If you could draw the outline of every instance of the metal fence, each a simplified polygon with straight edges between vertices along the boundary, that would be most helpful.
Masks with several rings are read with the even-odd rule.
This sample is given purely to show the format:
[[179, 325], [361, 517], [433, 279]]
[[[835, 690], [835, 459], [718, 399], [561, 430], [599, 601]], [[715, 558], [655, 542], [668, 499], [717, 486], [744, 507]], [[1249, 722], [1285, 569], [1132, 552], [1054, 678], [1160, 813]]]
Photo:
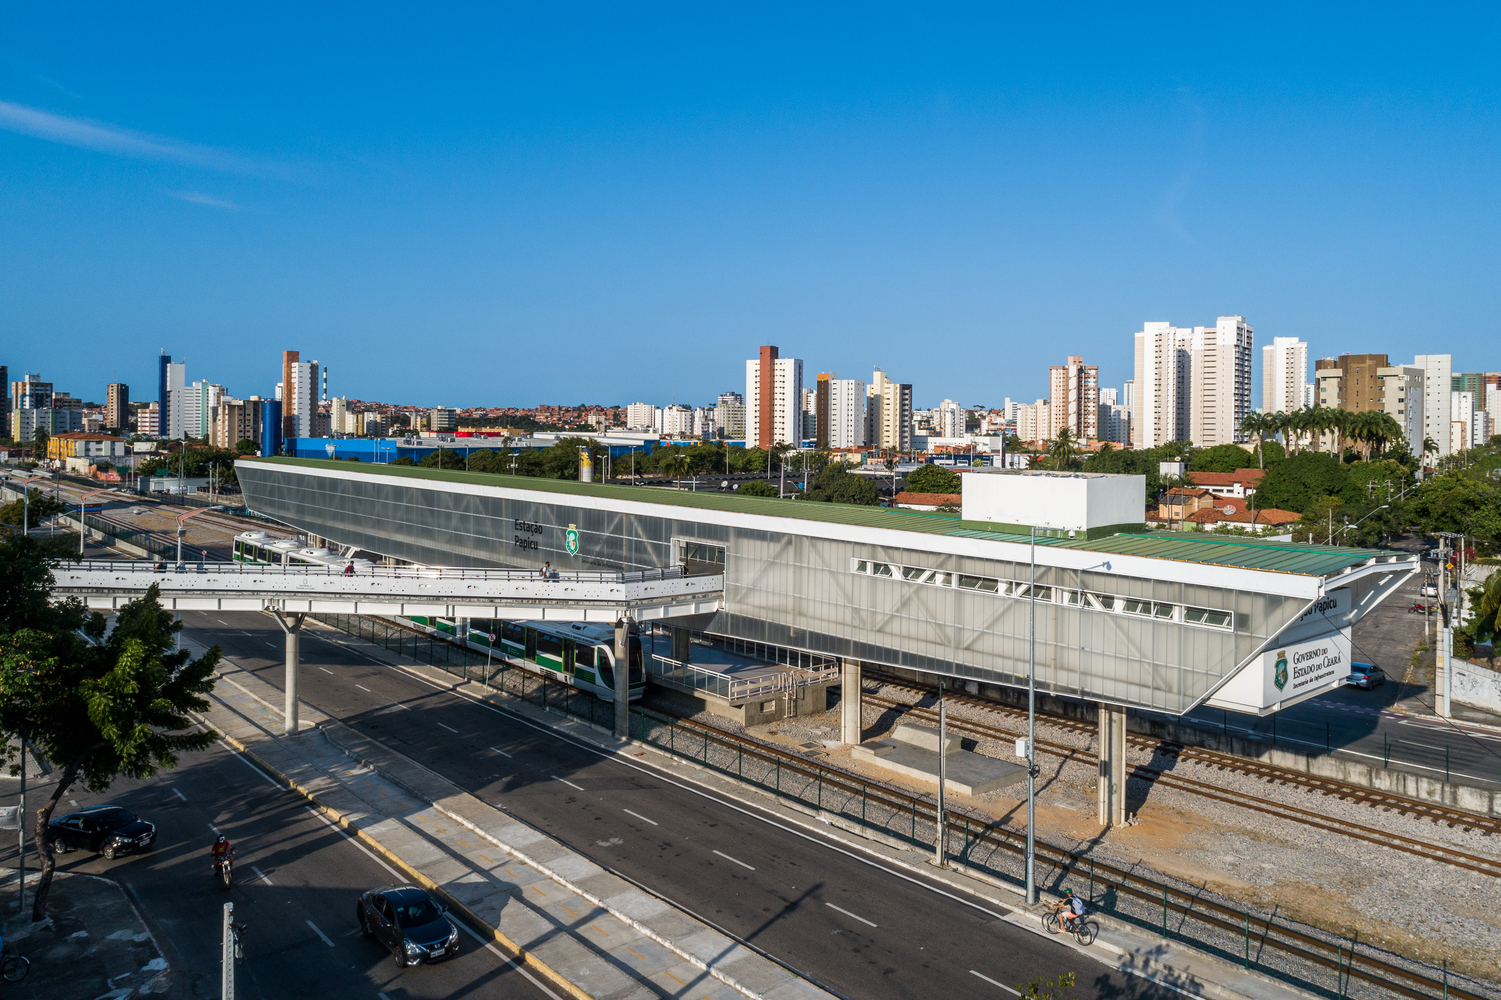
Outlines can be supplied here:
[[[1342, 939], [1267, 912], [1232, 907], [1209, 899], [1202, 887], [1159, 880], [1094, 859], [1090, 851], [1075, 852], [1038, 842], [1034, 875], [1039, 886], [1056, 889], [1065, 884], [1085, 892], [1093, 910], [1135, 927], [1174, 940], [1325, 997], [1497, 1000], [1501, 987], [1432, 967], [1358, 940]], [[822, 814], [931, 854], [939, 834], [934, 801], [818, 763], [812, 759], [636, 705], [629, 711], [630, 736]], [[379, 619], [316, 614], [316, 619], [454, 675], [501, 690], [551, 711], [570, 714], [607, 729], [613, 725], [613, 706], [590, 693], [462, 647]], [[951, 808], [947, 815], [945, 844], [950, 864], [1019, 888], [1024, 882], [1024, 834], [983, 816]]]

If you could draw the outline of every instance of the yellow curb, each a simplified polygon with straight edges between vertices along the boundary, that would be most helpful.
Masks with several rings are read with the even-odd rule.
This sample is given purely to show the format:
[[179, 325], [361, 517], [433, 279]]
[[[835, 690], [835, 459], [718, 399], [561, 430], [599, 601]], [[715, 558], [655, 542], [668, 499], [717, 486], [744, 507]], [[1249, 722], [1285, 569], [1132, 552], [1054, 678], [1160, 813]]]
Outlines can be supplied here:
[[452, 909], [456, 910], [470, 923], [488, 932], [492, 939], [514, 957], [579, 1000], [596, 1000], [592, 996], [495, 928], [434, 882], [415, 869], [336, 810], [319, 801], [312, 792], [281, 772], [258, 755], [244, 743], [228, 733], [220, 732], [227, 741], [278, 780], [305, 797], [343, 829], [362, 842], [378, 851], [426, 889], [442, 898]]

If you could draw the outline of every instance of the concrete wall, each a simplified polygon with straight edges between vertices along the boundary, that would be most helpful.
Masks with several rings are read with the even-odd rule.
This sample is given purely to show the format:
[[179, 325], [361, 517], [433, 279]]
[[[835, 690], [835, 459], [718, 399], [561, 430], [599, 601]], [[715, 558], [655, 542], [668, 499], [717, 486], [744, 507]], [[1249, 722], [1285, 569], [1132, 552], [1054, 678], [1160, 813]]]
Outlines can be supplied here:
[[1501, 672], [1482, 665], [1465, 661], [1456, 658], [1451, 660], [1453, 666], [1452, 695], [1454, 702], [1486, 711], [1501, 713]]
[[[1501, 817], [1501, 792], [1425, 777], [1404, 771], [1386, 768], [1324, 754], [1314, 755], [1270, 746], [1264, 741], [1244, 738], [1173, 721], [1140, 716], [1133, 713], [1128, 716], [1127, 732], [1241, 757], [1291, 771], [1334, 780], [1422, 802], [1437, 804], [1485, 816]], [[1038, 694], [1037, 710], [1097, 725], [1098, 715], [1094, 704]], [[1026, 708], [1026, 692], [981, 682], [977, 694], [1012, 707]], [[888, 672], [923, 683], [931, 683], [931, 676], [908, 670], [882, 668]]]

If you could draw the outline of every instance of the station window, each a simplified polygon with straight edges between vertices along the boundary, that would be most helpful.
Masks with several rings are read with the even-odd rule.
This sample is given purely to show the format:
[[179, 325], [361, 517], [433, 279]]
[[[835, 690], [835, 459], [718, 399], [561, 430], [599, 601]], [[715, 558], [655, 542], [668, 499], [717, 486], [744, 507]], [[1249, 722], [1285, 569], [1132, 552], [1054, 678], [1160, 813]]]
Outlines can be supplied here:
[[687, 569], [690, 574], [723, 574], [725, 570], [726, 550], [724, 546], [692, 540], [678, 540], [679, 563]]

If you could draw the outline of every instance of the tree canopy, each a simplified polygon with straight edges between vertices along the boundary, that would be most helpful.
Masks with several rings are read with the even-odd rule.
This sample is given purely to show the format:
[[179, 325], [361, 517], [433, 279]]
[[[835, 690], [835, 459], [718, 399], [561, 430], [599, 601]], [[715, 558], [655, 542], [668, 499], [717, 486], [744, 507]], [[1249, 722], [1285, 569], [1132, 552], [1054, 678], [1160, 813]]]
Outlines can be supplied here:
[[928, 463], [911, 472], [906, 479], [906, 489], [911, 492], [937, 494], [955, 494], [961, 492], [962, 476], [952, 470]]
[[833, 463], [822, 469], [810, 484], [805, 496], [812, 501], [874, 506], [880, 504], [880, 494], [876, 485], [869, 477], [851, 473], [843, 463]]
[[1236, 444], [1223, 444], [1198, 451], [1193, 454], [1189, 467], [1191, 471], [1222, 473], [1238, 472], [1242, 469], [1257, 467], [1257, 460], [1253, 453]]
[[741, 484], [736, 492], [742, 496], [777, 498], [779, 494], [777, 488], [770, 483], [762, 480], [755, 480]]
[[1305, 451], [1283, 461], [1268, 469], [1256, 491], [1257, 507], [1261, 509], [1277, 508], [1301, 514], [1307, 512], [1316, 499], [1330, 496], [1343, 498], [1350, 486], [1350, 474], [1336, 457], [1324, 453]]

